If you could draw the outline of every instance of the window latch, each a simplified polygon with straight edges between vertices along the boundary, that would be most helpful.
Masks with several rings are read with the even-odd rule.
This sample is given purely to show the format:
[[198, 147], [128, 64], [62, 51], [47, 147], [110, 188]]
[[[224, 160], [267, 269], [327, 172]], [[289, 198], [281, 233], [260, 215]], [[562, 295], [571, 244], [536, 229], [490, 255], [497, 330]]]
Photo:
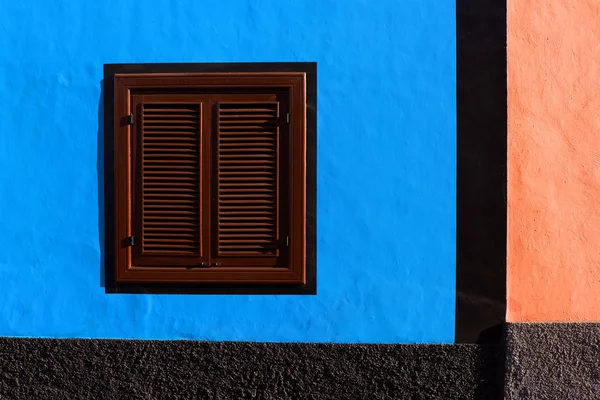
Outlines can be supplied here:
[[126, 238], [125, 239], [126, 247], [131, 247], [135, 245], [134, 235], [133, 237], [133, 235]]
[[134, 114], [132, 113], [127, 116], [127, 124], [130, 125], [134, 125]]

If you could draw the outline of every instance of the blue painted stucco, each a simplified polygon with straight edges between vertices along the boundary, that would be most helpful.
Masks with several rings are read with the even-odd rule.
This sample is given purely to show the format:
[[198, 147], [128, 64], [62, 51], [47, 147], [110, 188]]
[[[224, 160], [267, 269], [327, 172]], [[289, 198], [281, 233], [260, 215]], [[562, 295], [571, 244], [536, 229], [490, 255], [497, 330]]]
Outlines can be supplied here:
[[[408, 343], [446, 343], [454, 340], [455, 274], [456, 155], [455, 4], [453, 0], [286, 0], [230, 0], [210, 1], [184, 0], [114, 0], [94, 1], [22, 0], [0, 2], [0, 336], [135, 338], [276, 341]], [[102, 117], [101, 84], [103, 63], [170, 62], [234, 62], [239, 61], [318, 61], [318, 228], [317, 235], [318, 296], [106, 295], [101, 285], [102, 179]]]

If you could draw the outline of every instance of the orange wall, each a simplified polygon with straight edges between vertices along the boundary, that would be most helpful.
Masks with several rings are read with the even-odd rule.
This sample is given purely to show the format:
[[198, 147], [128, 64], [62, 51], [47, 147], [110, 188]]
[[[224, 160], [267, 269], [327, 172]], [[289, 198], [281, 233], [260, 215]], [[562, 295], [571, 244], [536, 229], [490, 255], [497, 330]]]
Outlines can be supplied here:
[[529, 321], [600, 321], [600, 0], [508, 0], [508, 277], [507, 320], [512, 322]]

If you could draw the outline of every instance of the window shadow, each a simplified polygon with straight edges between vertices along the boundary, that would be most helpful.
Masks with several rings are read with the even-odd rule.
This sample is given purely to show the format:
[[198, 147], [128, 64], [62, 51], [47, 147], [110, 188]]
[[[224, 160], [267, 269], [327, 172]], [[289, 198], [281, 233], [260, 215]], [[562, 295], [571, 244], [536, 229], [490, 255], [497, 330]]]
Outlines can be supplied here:
[[105, 252], [106, 248], [105, 235], [105, 180], [104, 140], [104, 79], [99, 82], [100, 88], [100, 94], [98, 104], [98, 121], [97, 144], [97, 162], [98, 196], [98, 228], [99, 236], [100, 258], [100, 286], [106, 288], [106, 257]]
[[114, 242], [114, 218], [113, 201], [114, 197], [113, 154], [111, 150], [113, 146], [113, 137], [105, 135], [105, 126], [114, 124], [114, 115], [111, 102], [105, 100], [113, 98], [114, 92], [112, 80], [101, 79], [100, 84], [100, 94], [98, 107], [97, 164], [98, 188], [98, 215], [99, 237], [101, 253], [100, 278], [101, 287], [105, 288], [105, 293], [115, 293], [114, 250], [110, 244]]

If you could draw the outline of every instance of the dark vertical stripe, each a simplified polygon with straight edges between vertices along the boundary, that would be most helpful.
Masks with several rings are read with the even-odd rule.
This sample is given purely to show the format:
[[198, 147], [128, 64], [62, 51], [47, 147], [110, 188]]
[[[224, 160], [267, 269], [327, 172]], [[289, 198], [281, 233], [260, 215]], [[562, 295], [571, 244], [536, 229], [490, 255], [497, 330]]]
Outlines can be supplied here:
[[491, 342], [501, 343], [501, 327], [505, 321], [506, 303], [506, 217], [507, 111], [506, 38], [506, 0], [457, 0], [457, 188], [457, 284], [455, 339], [456, 343]]

